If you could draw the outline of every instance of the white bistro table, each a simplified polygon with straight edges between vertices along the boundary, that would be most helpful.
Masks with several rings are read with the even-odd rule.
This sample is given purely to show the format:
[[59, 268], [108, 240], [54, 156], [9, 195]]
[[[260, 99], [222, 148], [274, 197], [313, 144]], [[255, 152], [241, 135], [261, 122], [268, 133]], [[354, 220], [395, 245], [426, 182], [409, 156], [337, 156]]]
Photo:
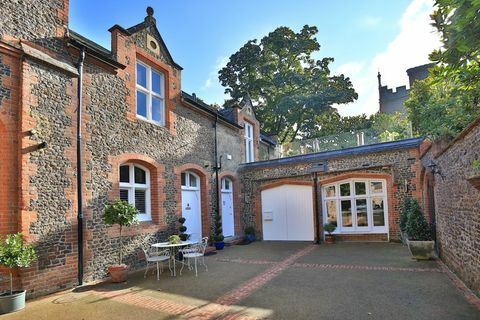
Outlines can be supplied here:
[[173, 264], [173, 272], [169, 263], [169, 267], [171, 274], [171, 275], [176, 276], [176, 261], [181, 262], [181, 261], [176, 259], [176, 253], [177, 255], [179, 249], [183, 247], [195, 244], [196, 243], [198, 243], [194, 241], [183, 241], [180, 243], [174, 244], [167, 242], [163, 242], [152, 244], [152, 247], [157, 248], [165, 249], [169, 249], [170, 251], [170, 259], [172, 260]]

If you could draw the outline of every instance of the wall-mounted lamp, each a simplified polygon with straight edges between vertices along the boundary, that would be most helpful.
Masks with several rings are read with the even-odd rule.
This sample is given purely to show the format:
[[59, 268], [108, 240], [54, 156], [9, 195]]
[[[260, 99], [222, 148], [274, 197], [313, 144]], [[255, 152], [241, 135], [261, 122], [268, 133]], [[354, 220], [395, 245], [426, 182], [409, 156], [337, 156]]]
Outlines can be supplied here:
[[432, 160], [430, 160], [427, 165], [427, 166], [431, 171], [434, 175], [437, 174], [439, 174], [444, 180], [444, 175], [442, 174], [440, 169], [437, 164]]

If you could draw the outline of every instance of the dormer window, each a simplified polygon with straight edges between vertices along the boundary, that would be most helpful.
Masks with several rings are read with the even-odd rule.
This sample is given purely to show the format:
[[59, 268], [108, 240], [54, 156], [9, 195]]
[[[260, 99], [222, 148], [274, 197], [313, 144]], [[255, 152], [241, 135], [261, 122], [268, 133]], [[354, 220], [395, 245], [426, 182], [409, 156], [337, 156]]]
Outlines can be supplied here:
[[136, 67], [136, 109], [137, 117], [142, 119], [147, 120], [159, 125], [165, 125], [165, 79], [164, 74], [143, 63], [137, 62]]
[[253, 162], [255, 158], [254, 157], [254, 138], [253, 125], [247, 122], [246, 121], [244, 125], [245, 137], [245, 161], [246, 163]]

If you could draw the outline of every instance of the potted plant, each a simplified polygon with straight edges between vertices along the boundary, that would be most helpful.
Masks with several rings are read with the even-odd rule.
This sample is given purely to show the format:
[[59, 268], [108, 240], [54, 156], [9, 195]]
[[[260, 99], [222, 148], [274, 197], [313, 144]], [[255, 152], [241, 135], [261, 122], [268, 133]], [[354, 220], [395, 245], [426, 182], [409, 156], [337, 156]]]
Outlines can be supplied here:
[[413, 256], [418, 260], [427, 260], [433, 258], [434, 241], [432, 241], [432, 230], [421, 210], [417, 200], [412, 199], [409, 209], [408, 220], [406, 223], [406, 232], [408, 236], [408, 247]]
[[247, 226], [244, 230], [245, 238], [246, 242], [251, 242], [255, 241], [255, 228], [252, 226]]
[[182, 217], [181, 216], [178, 220], [178, 221], [181, 225], [179, 228], [179, 236], [182, 241], [186, 241], [189, 239], [189, 235], [185, 233], [187, 231], [187, 227], [184, 224], [186, 220], [186, 218]]
[[414, 202], [415, 201], [411, 198], [406, 198], [404, 202], [404, 208], [400, 216], [400, 225], [401, 239], [403, 244], [407, 244], [408, 238], [408, 236], [406, 232], [406, 225], [408, 220], [409, 214], [411, 211], [412, 202]]
[[122, 200], [118, 200], [113, 203], [106, 205], [104, 212], [103, 218], [104, 222], [108, 225], [112, 225], [119, 224], [119, 232], [120, 244], [119, 257], [118, 264], [109, 266], [108, 270], [111, 276], [112, 282], [123, 282], [127, 280], [128, 266], [122, 263], [123, 245], [122, 232], [122, 228], [133, 224], [137, 222], [138, 209], [133, 206], [127, 202]]
[[213, 238], [214, 244], [216, 249], [218, 250], [222, 250], [225, 246], [221, 219], [219, 212], [217, 211], [215, 215], [215, 230]]
[[324, 230], [329, 234], [325, 235], [325, 243], [328, 244], [334, 244], [335, 242], [335, 235], [332, 234], [332, 232], [334, 232], [336, 228], [336, 225], [332, 223], [329, 223], [324, 225]]
[[[7, 236], [4, 240], [0, 242], [0, 264], [10, 269], [16, 268], [29, 267], [36, 259], [36, 253], [33, 246], [24, 244], [24, 242], [21, 233], [7, 235]], [[26, 290], [14, 291], [13, 288], [13, 277], [11, 269], [9, 274], [10, 282], [10, 290], [0, 294], [0, 314], [8, 313], [20, 310], [25, 307]]]

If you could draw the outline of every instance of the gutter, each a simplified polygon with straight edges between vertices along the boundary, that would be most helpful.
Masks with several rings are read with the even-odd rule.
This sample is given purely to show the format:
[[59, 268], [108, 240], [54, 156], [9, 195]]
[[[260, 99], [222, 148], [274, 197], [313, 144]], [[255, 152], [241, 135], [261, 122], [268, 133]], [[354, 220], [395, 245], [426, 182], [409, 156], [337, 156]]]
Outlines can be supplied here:
[[78, 284], [82, 286], [84, 273], [83, 267], [84, 263], [83, 241], [83, 211], [82, 168], [82, 104], [83, 82], [83, 66], [85, 58], [85, 47], [81, 47], [80, 55], [77, 66], [78, 72], [77, 95], [77, 146], [76, 150], [77, 162], [77, 211], [78, 209], [77, 218], [77, 224], [78, 268]]

